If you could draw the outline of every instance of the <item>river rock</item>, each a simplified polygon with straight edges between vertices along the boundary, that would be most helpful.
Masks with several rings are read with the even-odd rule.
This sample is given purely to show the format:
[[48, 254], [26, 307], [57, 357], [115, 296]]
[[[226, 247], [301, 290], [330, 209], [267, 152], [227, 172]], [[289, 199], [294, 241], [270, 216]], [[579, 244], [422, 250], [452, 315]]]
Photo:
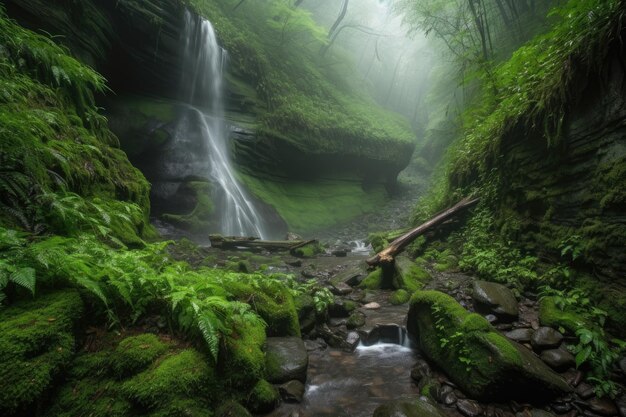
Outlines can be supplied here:
[[526, 410], [523, 412], [519, 412], [514, 415], [517, 417], [554, 417], [556, 416], [552, 413], [548, 411], [540, 409], [534, 408], [530, 410]]
[[[407, 330], [417, 342], [421, 352], [441, 368], [456, 385], [469, 396], [481, 400], [496, 399], [500, 400], [515, 399], [539, 401], [555, 397], [571, 390], [568, 384], [530, 351], [511, 341], [496, 331], [484, 318], [477, 314], [471, 314], [449, 295], [436, 291], [417, 291], [412, 298], [407, 320]], [[455, 342], [441, 346], [441, 342], [444, 338]], [[464, 358], [463, 362], [458, 358]]]
[[588, 399], [594, 396], [595, 392], [593, 387], [589, 384], [585, 382], [584, 382], [580, 384], [579, 384], [576, 389], [576, 393], [583, 399]]
[[288, 403], [299, 403], [301, 402], [305, 392], [305, 387], [303, 383], [297, 380], [293, 380], [279, 386], [279, 391], [283, 400]]
[[394, 400], [381, 405], [374, 411], [373, 417], [443, 417], [445, 416], [438, 408], [431, 404], [420, 399], [415, 401], [405, 400]]
[[339, 318], [344, 318], [349, 317], [351, 312], [357, 308], [357, 304], [354, 301], [341, 299], [342, 298], [336, 298], [334, 303], [330, 305], [328, 310], [330, 317]]
[[359, 311], [356, 311], [351, 314], [346, 323], [347, 328], [350, 329], [355, 329], [364, 326], [366, 323], [366, 318], [365, 314]]
[[558, 347], [561, 343], [563, 339], [563, 335], [556, 330], [550, 327], [541, 327], [535, 331], [531, 339], [531, 344], [535, 350], [539, 350], [554, 348]]
[[472, 296], [476, 310], [486, 313], [492, 313], [502, 320], [510, 321], [515, 320], [518, 316], [518, 304], [516, 299], [511, 290], [503, 285], [491, 282], [483, 281], [474, 281], [473, 286], [473, 292]]
[[456, 402], [456, 406], [460, 413], [467, 417], [477, 417], [482, 414], [483, 411], [481, 406], [477, 402], [470, 400], [465, 399], [461, 399]]
[[599, 398], [596, 397], [591, 399], [587, 402], [587, 406], [589, 410], [600, 415], [605, 416], [617, 416], [619, 412], [618, 408], [614, 401], [607, 397]]
[[371, 302], [364, 305], [363, 306], [364, 309], [378, 309], [381, 307], [379, 303], [375, 302]]
[[569, 352], [563, 349], [559, 348], [560, 349], [552, 349], [546, 350], [541, 353], [540, 358], [552, 368], [560, 372], [566, 370], [571, 367], [575, 365], [575, 359], [573, 355]]
[[430, 367], [426, 361], [422, 360], [418, 360], [415, 364], [411, 370], [410, 376], [414, 381], [419, 383], [424, 377], [431, 377], [431, 371]]
[[341, 296], [349, 294], [353, 291], [353, 288], [347, 284], [342, 282], [337, 282], [339, 283], [335, 283], [331, 284], [331, 291], [333, 294]]
[[278, 384], [293, 380], [299, 380], [305, 383], [308, 364], [308, 354], [302, 339], [295, 337], [272, 337], [267, 338], [265, 351], [266, 355], [267, 381]]
[[505, 333], [506, 337], [519, 343], [529, 343], [534, 332], [533, 328], [518, 328], [520, 329], [515, 329]]

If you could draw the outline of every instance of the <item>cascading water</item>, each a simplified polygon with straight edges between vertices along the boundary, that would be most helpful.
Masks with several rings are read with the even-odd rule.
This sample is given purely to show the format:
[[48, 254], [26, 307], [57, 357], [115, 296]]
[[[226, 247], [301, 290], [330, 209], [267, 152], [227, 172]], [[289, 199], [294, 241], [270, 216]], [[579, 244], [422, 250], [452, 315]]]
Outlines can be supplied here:
[[181, 97], [184, 103], [183, 115], [178, 123], [174, 139], [180, 145], [194, 141], [201, 140], [202, 144], [190, 144], [191, 148], [200, 151], [204, 155], [195, 155], [191, 151], [186, 156], [188, 165], [201, 176], [209, 178], [213, 187], [213, 198], [217, 215], [218, 231], [226, 235], [266, 237], [266, 230], [254, 204], [236, 178], [230, 159], [228, 141], [228, 130], [224, 120], [224, 72], [227, 61], [227, 53], [218, 43], [214, 29], [210, 22], [186, 11], [185, 18], [185, 29], [183, 37], [183, 66], [184, 70], [181, 85]]

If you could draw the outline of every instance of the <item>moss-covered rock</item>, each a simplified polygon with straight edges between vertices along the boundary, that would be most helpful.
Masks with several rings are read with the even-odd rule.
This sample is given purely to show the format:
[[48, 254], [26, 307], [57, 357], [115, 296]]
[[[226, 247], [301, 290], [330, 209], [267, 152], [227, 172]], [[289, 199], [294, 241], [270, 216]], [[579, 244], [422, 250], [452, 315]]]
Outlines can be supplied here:
[[394, 288], [399, 289], [403, 289], [410, 293], [412, 293], [423, 288], [426, 283], [431, 280], [430, 274], [421, 266], [412, 261], [407, 255], [398, 255], [394, 261], [396, 272], [392, 283]]
[[206, 357], [193, 349], [188, 349], [165, 356], [151, 367], [124, 382], [121, 387], [122, 393], [134, 403], [141, 407], [152, 408], [167, 406], [172, 400], [183, 397], [219, 398], [221, 387], [214, 369], [210, 367]]
[[300, 329], [302, 333], [308, 332], [314, 328], [317, 319], [316, 308], [313, 297], [311, 295], [303, 293], [294, 298], [294, 302], [296, 309], [298, 313], [298, 318], [300, 325]]
[[264, 380], [260, 380], [251, 391], [246, 401], [246, 405], [249, 410], [256, 414], [262, 414], [267, 413], [275, 409], [280, 402], [280, 394], [278, 390], [275, 386]]
[[541, 325], [558, 329], [563, 329], [567, 334], [574, 335], [579, 328], [587, 328], [591, 327], [587, 320], [583, 316], [569, 308], [562, 310], [557, 306], [554, 297], [545, 297], [540, 301], [539, 308], [539, 320]]
[[21, 410], [34, 409], [36, 403], [52, 386], [55, 379], [69, 364], [73, 355], [75, 346], [74, 330], [83, 310], [83, 304], [80, 297], [76, 291], [66, 290], [40, 296], [33, 300], [20, 302], [0, 310], [0, 414], [10, 415]]
[[111, 367], [113, 371], [117, 376], [122, 377], [132, 375], [144, 369], [160, 356], [168, 349], [167, 345], [160, 341], [157, 336], [150, 334], [142, 334], [137, 336], [129, 337], [121, 341], [111, 356]]
[[399, 289], [394, 292], [390, 297], [389, 302], [394, 305], [399, 305], [404, 304], [409, 301], [410, 297], [410, 295], [407, 291], [403, 289]]
[[257, 276], [248, 279], [242, 278], [236, 282], [228, 283], [227, 290], [239, 300], [250, 304], [263, 319], [267, 324], [267, 332], [268, 336], [301, 336], [298, 315], [292, 294], [286, 286], [278, 284], [274, 281], [265, 281]]
[[383, 279], [383, 272], [382, 268], [378, 268], [368, 274], [365, 278], [359, 285], [359, 287], [367, 289], [379, 289], [382, 287]]
[[494, 399], [515, 398], [527, 400], [541, 400], [567, 392], [571, 389], [564, 380], [550, 369], [530, 351], [508, 340], [494, 329], [483, 317], [468, 312], [450, 296], [436, 291], [418, 291], [411, 298], [407, 326], [408, 331], [417, 341], [419, 346], [424, 353], [447, 373], [450, 378], [470, 396], [480, 399]]
[[218, 369], [222, 380], [227, 387], [235, 388], [240, 391], [250, 389], [261, 379], [265, 376], [265, 355], [262, 349], [266, 340], [266, 333], [264, 327], [251, 323], [242, 323], [232, 329], [232, 333], [229, 338], [225, 338], [224, 349], [220, 349], [220, 355], [218, 363]]
[[215, 412], [215, 417], [252, 417], [248, 410], [240, 404], [233, 400], [229, 400], [219, 406]]
[[311, 258], [323, 252], [323, 246], [316, 241], [299, 247], [291, 251], [291, 255], [301, 258]]

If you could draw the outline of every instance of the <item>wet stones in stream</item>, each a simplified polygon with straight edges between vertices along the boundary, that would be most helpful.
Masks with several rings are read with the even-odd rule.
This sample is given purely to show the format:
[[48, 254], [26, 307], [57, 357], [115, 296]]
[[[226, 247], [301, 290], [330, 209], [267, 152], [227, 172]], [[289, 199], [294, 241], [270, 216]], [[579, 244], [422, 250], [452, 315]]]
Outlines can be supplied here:
[[267, 380], [273, 383], [285, 383], [292, 380], [306, 381], [308, 362], [308, 354], [305, 346], [303, 340], [298, 337], [269, 337], [266, 342], [266, 358]]

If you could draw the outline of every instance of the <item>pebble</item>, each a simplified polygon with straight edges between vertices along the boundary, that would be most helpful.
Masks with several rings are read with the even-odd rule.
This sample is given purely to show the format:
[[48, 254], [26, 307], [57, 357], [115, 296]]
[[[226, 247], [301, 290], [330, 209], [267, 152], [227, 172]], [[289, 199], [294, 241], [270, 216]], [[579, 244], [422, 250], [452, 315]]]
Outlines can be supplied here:
[[617, 407], [614, 401], [606, 397], [601, 398], [594, 398], [588, 401], [587, 405], [590, 411], [599, 414], [603, 416], [616, 416], [619, 412]]
[[559, 346], [563, 339], [563, 335], [556, 330], [550, 327], [541, 327], [535, 331], [531, 338], [531, 344], [535, 349], [540, 350], [551, 348], [555, 348]]
[[530, 340], [534, 332], [531, 328], [519, 328], [505, 333], [506, 337], [517, 342], [522, 343], [530, 342]]
[[373, 310], [374, 309], [378, 309], [381, 307], [379, 303], [375, 302], [371, 302], [364, 305], [363, 306], [364, 309], [369, 309]]
[[479, 404], [474, 401], [470, 400], [463, 399], [456, 402], [456, 406], [460, 413], [467, 417], [477, 417], [482, 413], [482, 409]]

